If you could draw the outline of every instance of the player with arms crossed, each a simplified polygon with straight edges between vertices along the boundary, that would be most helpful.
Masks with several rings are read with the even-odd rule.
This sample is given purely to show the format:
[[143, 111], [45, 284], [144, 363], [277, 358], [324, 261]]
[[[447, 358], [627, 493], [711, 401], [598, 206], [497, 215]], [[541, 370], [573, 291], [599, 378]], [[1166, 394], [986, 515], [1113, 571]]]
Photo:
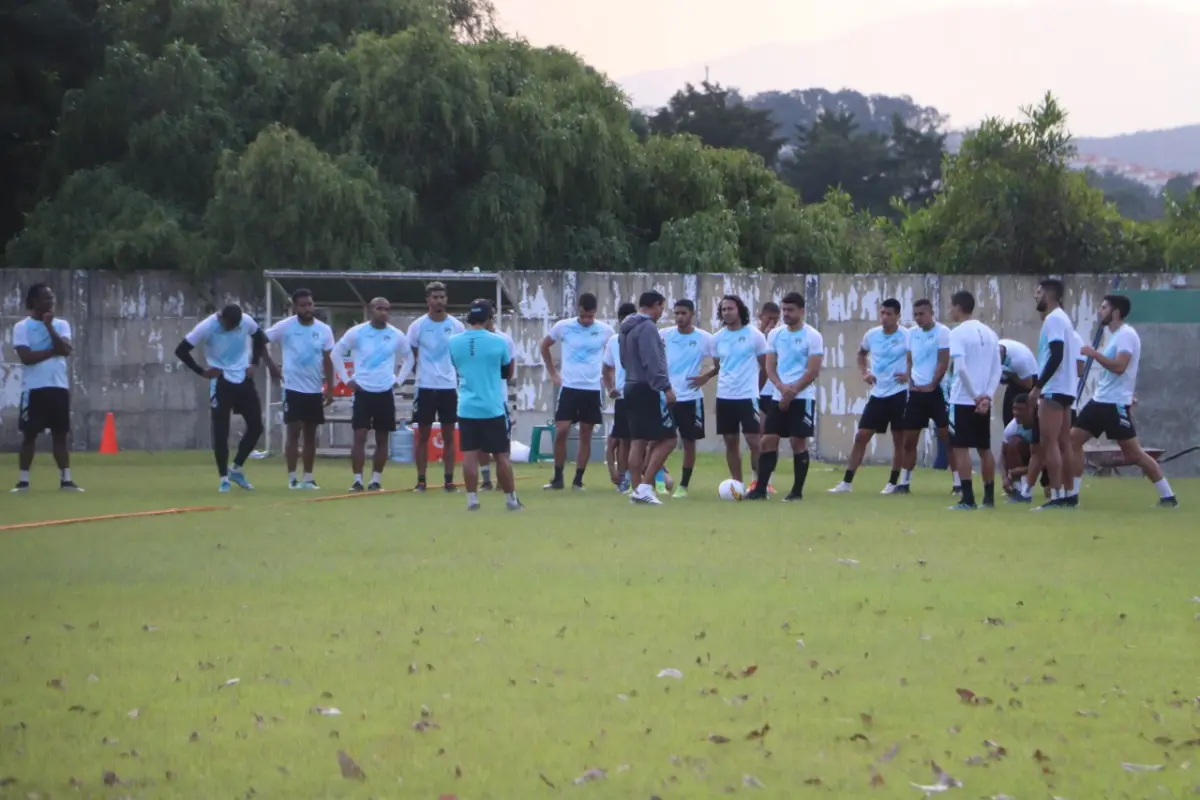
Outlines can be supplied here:
[[668, 375], [664, 343], [656, 324], [664, 311], [665, 299], [658, 291], [646, 291], [639, 297], [638, 312], [622, 321], [619, 341], [620, 359], [626, 374], [624, 392], [631, 436], [629, 467], [636, 485], [630, 497], [631, 504], [661, 505], [652, 482], [675, 446], [677, 434], [671, 408], [676, 399]]
[[766, 369], [773, 389], [762, 443], [757, 486], [743, 498], [749, 500], [767, 499], [770, 479], [777, 463], [779, 440], [785, 436], [789, 439], [793, 455], [794, 469], [793, 487], [783, 502], [801, 501], [810, 463], [807, 440], [814, 435], [816, 386], [823, 360], [823, 338], [817, 330], [805, 322], [805, 300], [803, 294], [792, 292], [782, 297], [781, 310], [784, 326], [773, 329], [767, 339]]
[[1038, 424], [1035, 434], [1035, 444], [1039, 444], [1045, 468], [1049, 476], [1051, 496], [1049, 501], [1036, 509], [1069, 507], [1075, 504], [1071, 499], [1071, 469], [1069, 412], [1076, 399], [1076, 370], [1070, 366], [1076, 362], [1071, 350], [1073, 326], [1069, 317], [1061, 307], [1064, 290], [1062, 282], [1056, 279], [1047, 279], [1040, 282], [1035, 292], [1036, 308], [1044, 319], [1039, 339], [1039, 366], [1041, 371], [1029, 396], [1030, 404], [1036, 404]]
[[[629, 468], [630, 426], [624, 396], [625, 372], [621, 362], [619, 347], [619, 336], [611, 336], [605, 347], [602, 372], [602, 381], [609, 398], [613, 400], [613, 417], [606, 447], [606, 457], [612, 481], [620, 493], [631, 491]], [[626, 318], [637, 312], [637, 308], [632, 302], [621, 303], [618, 312], [618, 322], [623, 323]]]
[[664, 329], [661, 333], [665, 346], [668, 374], [676, 399], [672, 412], [683, 450], [681, 479], [672, 497], [686, 498], [696, 459], [696, 442], [705, 438], [705, 425], [702, 386], [706, 379], [701, 371], [704, 359], [712, 353], [713, 335], [694, 326], [695, 306], [693, 300], [681, 299], [674, 304], [675, 327]]
[[972, 318], [976, 303], [973, 294], [960, 290], [951, 297], [950, 318], [958, 325], [951, 331], [950, 354], [955, 366], [955, 380], [951, 395], [949, 434], [951, 450], [951, 466], [958, 471], [961, 482], [961, 499], [952, 509], [959, 510], [973, 510], [977, 508], [972, 481], [971, 449], [975, 449], [980, 459], [984, 491], [982, 505], [986, 508], [994, 507], [995, 460], [991, 451], [991, 435], [990, 418], [993, 398], [999, 386], [1002, 371], [998, 337], [988, 326]]
[[1178, 503], [1160, 465], [1143, 449], [1138, 439], [1130, 411], [1133, 402], [1140, 359], [1141, 343], [1138, 333], [1124, 321], [1131, 309], [1130, 298], [1120, 295], [1108, 295], [1103, 298], [1099, 311], [1101, 323], [1109, 329], [1109, 338], [1102, 352], [1086, 345], [1082, 351], [1085, 357], [1090, 357], [1102, 368], [1093, 397], [1081, 410], [1071, 432], [1072, 445], [1082, 460], [1082, 447], [1091, 439], [1102, 435], [1117, 443], [1127, 462], [1137, 464], [1160, 493], [1159, 506], [1175, 508]]
[[893, 445], [892, 469], [890, 477], [882, 492], [887, 495], [894, 492], [899, 479], [905, 450], [904, 414], [907, 403], [907, 361], [909, 349], [908, 331], [899, 326], [901, 307], [898, 300], [890, 298], [883, 301], [879, 310], [880, 325], [872, 328], [865, 334], [857, 354], [858, 365], [864, 381], [871, 387], [870, 396], [861, 416], [844, 479], [828, 492], [833, 493], [851, 493], [854, 476], [864, 457], [866, 449], [872, 438], [891, 429]]
[[904, 429], [904, 455], [901, 474], [894, 493], [910, 494], [911, 477], [916, 465], [918, 444], [922, 432], [933, 422], [939, 438], [948, 444], [948, 409], [941, 385], [950, 364], [950, 328], [935, 320], [932, 302], [922, 298], [912, 305], [916, 326], [908, 331], [910, 349], [907, 356], [908, 392], [902, 425]]
[[[389, 456], [389, 436], [397, 427], [394, 386], [404, 382], [412, 371], [415, 359], [404, 332], [389, 324], [390, 302], [380, 296], [370, 302], [370, 320], [351, 327], [334, 346], [333, 364], [339, 378], [353, 393], [352, 419], [353, 439], [351, 454], [353, 481], [349, 491], [355, 493], [364, 491], [363, 474], [368, 433], [374, 431], [373, 473], [366, 491], [382, 490], [382, 475]], [[352, 361], [354, 372], [352, 378], [347, 374], [345, 364], [348, 359]], [[397, 354], [404, 360], [398, 375], [396, 371]]]
[[[507, 378], [503, 377], [499, 378], [504, 399], [510, 435], [515, 426], [514, 411], [508, 404], [508, 388], [515, 384], [517, 366], [516, 361], [516, 348], [515, 341], [507, 332], [496, 329], [495, 314], [494, 310], [486, 325], [486, 330], [503, 338], [508, 345], [509, 355], [512, 360], [510, 373]], [[495, 489], [491, 479], [490, 456], [487, 452], [481, 451], [478, 459], [481, 476], [480, 491], [491, 491]], [[491, 302], [483, 298], [478, 298], [472, 302], [472, 306], [486, 304], [491, 308]]]
[[[593, 428], [603, 422], [603, 406], [601, 390], [602, 366], [605, 346], [614, 333], [612, 326], [596, 320], [598, 302], [595, 294], [585, 293], [578, 298], [577, 317], [558, 321], [541, 343], [541, 354], [549, 376], [558, 392], [555, 416], [556, 427], [554, 443], [555, 469], [553, 480], [542, 488], [549, 490], [564, 490], [563, 474], [567, 455], [567, 443], [570, 427], [577, 422], [579, 429], [579, 445], [572, 489], [582, 490], [584, 473], [590, 456]], [[555, 367], [551, 351], [555, 343], [561, 344], [561, 371]]]
[[[317, 445], [317, 428], [325, 422], [324, 409], [332, 403], [334, 371], [331, 353], [335, 343], [331, 327], [315, 318], [315, 305], [311, 290], [299, 289], [292, 293], [294, 315], [281, 320], [266, 331], [267, 341], [281, 344], [282, 360], [283, 415], [286, 428], [285, 453], [289, 489], [315, 490], [319, 488], [313, 476]], [[301, 437], [303, 437], [303, 480], [298, 479], [297, 474]]]
[[427, 488], [426, 475], [428, 459], [428, 445], [435, 421], [441, 425], [443, 443], [444, 492], [455, 493], [454, 476], [456, 458], [453, 432], [457, 419], [457, 378], [450, 358], [449, 339], [465, 330], [463, 323], [447, 313], [448, 298], [445, 285], [437, 280], [425, 286], [427, 313], [416, 320], [407, 332], [407, 343], [416, 361], [416, 382], [413, 405], [413, 420], [418, 426], [414, 457], [418, 478], [414, 491], [424, 493]]
[[470, 308], [467, 317], [468, 330], [450, 340], [450, 355], [458, 377], [457, 414], [464, 463], [463, 468], [468, 500], [467, 509], [476, 512], [480, 507], [477, 491], [480, 453], [486, 453], [495, 459], [499, 487], [506, 495], [506, 506], [511, 512], [523, 508], [517, 496], [509, 453], [511, 431], [506, 400], [508, 380], [511, 376], [513, 361], [509, 344], [504, 338], [487, 329], [494, 316], [492, 305], [487, 300], [476, 300]]
[[30, 487], [30, 471], [35, 454], [37, 437], [44, 430], [50, 429], [54, 459], [60, 471], [60, 489], [67, 491], [84, 491], [71, 479], [69, 455], [70, 437], [70, 396], [67, 365], [67, 358], [73, 354], [71, 329], [69, 323], [54, 316], [55, 296], [47, 285], [38, 283], [30, 287], [24, 300], [29, 315], [15, 325], [13, 331], [13, 346], [22, 365], [19, 427], [22, 437], [18, 458], [19, 475], [13, 493], [27, 492]]
[[[231, 304], [201, 321], [176, 348], [175, 355], [191, 371], [210, 381], [210, 397], [213, 449], [220, 479], [219, 492], [229, 492], [231, 483], [247, 490], [254, 489], [243, 473], [243, 466], [253, 450], [264, 429], [260, 399], [253, 381], [253, 371], [266, 354], [267, 338], [256, 322], [238, 306]], [[232, 467], [228, 463], [231, 414], [237, 414], [244, 419], [245, 430], [239, 442]], [[203, 346], [208, 367], [200, 367], [192, 355], [192, 349]]]

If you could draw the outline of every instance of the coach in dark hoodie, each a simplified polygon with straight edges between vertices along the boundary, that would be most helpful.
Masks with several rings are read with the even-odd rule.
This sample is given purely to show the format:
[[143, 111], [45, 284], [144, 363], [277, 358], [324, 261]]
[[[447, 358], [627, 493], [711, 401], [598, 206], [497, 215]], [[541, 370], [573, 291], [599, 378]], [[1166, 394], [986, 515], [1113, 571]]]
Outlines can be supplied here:
[[629, 466], [635, 484], [630, 502], [656, 505], [661, 503], [654, 490], [654, 477], [675, 447], [676, 429], [670, 408], [676, 401], [668, 379], [665, 347], [656, 323], [664, 311], [665, 297], [656, 291], [646, 291], [639, 297], [639, 312], [626, 318], [620, 328], [619, 351], [626, 378], [624, 393], [631, 438]]

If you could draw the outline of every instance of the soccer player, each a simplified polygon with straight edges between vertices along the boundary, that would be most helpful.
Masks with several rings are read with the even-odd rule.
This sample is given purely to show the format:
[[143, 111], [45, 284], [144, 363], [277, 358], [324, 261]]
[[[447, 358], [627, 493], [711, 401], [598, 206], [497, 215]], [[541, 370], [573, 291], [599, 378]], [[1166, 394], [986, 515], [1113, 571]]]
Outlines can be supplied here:
[[805, 300], [803, 294], [792, 292], [782, 297], [781, 310], [784, 326], [775, 328], [767, 338], [766, 369], [771, 382], [772, 390], [760, 457], [758, 479], [756, 487], [744, 496], [749, 500], [767, 499], [770, 479], [778, 460], [778, 448], [781, 437], [789, 438], [793, 456], [794, 472], [793, 487], [783, 502], [801, 501], [810, 462], [807, 442], [814, 435], [816, 386], [823, 360], [823, 338], [817, 330], [805, 322]]
[[[632, 490], [629, 468], [630, 429], [626, 405], [623, 395], [625, 380], [625, 371], [621, 361], [619, 349], [619, 336], [612, 336], [606, 344], [603, 358], [602, 381], [609, 398], [613, 400], [613, 418], [607, 442], [606, 457], [612, 481], [619, 492], [626, 493]], [[626, 318], [637, 312], [637, 308], [632, 302], [621, 303], [618, 312], [618, 322], [623, 323]]]
[[1022, 394], [1026, 395], [1033, 387], [1038, 368], [1037, 359], [1031, 350], [1023, 343], [1010, 339], [1000, 339], [999, 342], [1003, 369], [1002, 380], [1006, 387], [1002, 402], [1002, 420], [1007, 427], [1013, 418], [1012, 406], [1016, 397]]
[[440, 423], [443, 441], [444, 492], [457, 492], [454, 482], [455, 462], [454, 430], [457, 420], [457, 379], [450, 356], [449, 339], [465, 330], [463, 323], [447, 313], [448, 298], [445, 285], [438, 280], [425, 285], [427, 313], [416, 320], [407, 332], [407, 342], [415, 359], [417, 373], [412, 413], [418, 427], [414, 458], [418, 479], [414, 491], [424, 493], [427, 488], [426, 476], [429, 444], [435, 420]]
[[14, 326], [12, 343], [22, 365], [19, 427], [22, 437], [18, 459], [19, 475], [13, 493], [27, 492], [30, 487], [30, 471], [35, 454], [37, 437], [44, 429], [51, 431], [53, 454], [60, 471], [60, 490], [83, 492], [72, 480], [69, 457], [70, 431], [70, 395], [66, 359], [73, 354], [71, 329], [69, 323], [54, 316], [55, 296], [47, 285], [39, 283], [29, 287], [24, 302], [29, 315]]
[[[764, 337], [768, 337], [779, 325], [781, 314], [780, 306], [773, 301], [763, 303], [757, 317], [759, 331]], [[765, 366], [760, 370], [759, 381], [759, 396], [758, 401], [760, 426], [764, 426], [773, 397], [773, 389], [766, 371]]]
[[[335, 343], [331, 327], [315, 317], [315, 304], [311, 291], [299, 288], [292, 295], [293, 315], [278, 322], [265, 332], [268, 342], [281, 343], [282, 359], [283, 416], [286, 429], [285, 453], [289, 489], [315, 490], [319, 488], [313, 476], [317, 443], [317, 428], [325, 422], [324, 409], [332, 403], [332, 390], [334, 383], [334, 371], [331, 354]], [[296, 477], [301, 437], [303, 437], [303, 481]]]
[[713, 335], [695, 326], [695, 303], [688, 299], [680, 299], [674, 305], [675, 326], [661, 331], [666, 353], [668, 374], [676, 399], [672, 412], [683, 450], [682, 471], [673, 498], [686, 498], [696, 459], [696, 442], [705, 438], [705, 425], [702, 386], [705, 380], [701, 371], [704, 359], [711, 354]]
[[[395, 386], [404, 382], [413, 369], [416, 360], [404, 332], [389, 324], [390, 302], [379, 296], [370, 302], [370, 320], [351, 327], [335, 345], [332, 360], [337, 375], [353, 394], [352, 418], [353, 440], [351, 451], [353, 482], [349, 491], [355, 493], [364, 491], [363, 480], [366, 443], [369, 432], [374, 431], [373, 472], [366, 491], [382, 490], [382, 475], [389, 456], [389, 437], [396, 427]], [[349, 357], [355, 370], [352, 378], [347, 375], [345, 363]], [[403, 358], [403, 364], [398, 374], [396, 370], [397, 354]]]
[[1014, 479], [1026, 484], [1028, 469], [1031, 463], [1033, 434], [1036, 418], [1033, 410], [1029, 405], [1027, 393], [1021, 393], [1012, 398], [1011, 410], [1012, 416], [1004, 429], [1000, 461], [1001, 472], [1004, 491], [1010, 498], [1020, 493], [1014, 485]]
[[[220, 479], [219, 492], [229, 492], [231, 483], [247, 490], [254, 489], [243, 473], [243, 465], [249, 457], [264, 429], [260, 399], [253, 381], [253, 372], [266, 352], [267, 338], [256, 322], [238, 306], [231, 304], [204, 319], [193, 328], [175, 350], [176, 357], [193, 372], [210, 381], [210, 408], [214, 454]], [[231, 414], [237, 414], [244, 419], [245, 429], [237, 448], [232, 467], [228, 463]], [[204, 347], [207, 368], [199, 367], [192, 354], [192, 349]]]
[[901, 308], [898, 300], [890, 298], [883, 301], [879, 310], [880, 325], [872, 328], [865, 334], [857, 354], [858, 365], [864, 381], [871, 387], [870, 396], [861, 416], [844, 478], [829, 493], [851, 493], [854, 476], [863, 459], [867, 447], [874, 435], [886, 433], [890, 427], [893, 441], [892, 472], [882, 493], [891, 494], [898, 483], [905, 450], [903, 421], [907, 400], [907, 361], [909, 349], [908, 331], [898, 325]]
[[676, 400], [668, 375], [664, 342], [656, 326], [664, 310], [665, 297], [654, 290], [643, 292], [639, 298], [638, 312], [626, 318], [621, 324], [619, 343], [620, 359], [626, 374], [624, 392], [631, 436], [629, 467], [636, 485], [630, 497], [631, 504], [661, 505], [652, 482], [675, 446], [676, 432], [671, 407]]
[[1071, 432], [1072, 445], [1082, 458], [1082, 449], [1088, 440], [1104, 435], [1110, 440], [1116, 442], [1127, 461], [1138, 465], [1160, 493], [1159, 506], [1175, 508], [1178, 503], [1160, 465], [1141, 447], [1130, 412], [1133, 401], [1140, 359], [1141, 342], [1138, 333], [1124, 321], [1131, 309], [1130, 298], [1119, 295], [1108, 295], [1103, 298], [1099, 311], [1101, 322], [1111, 331], [1102, 352], [1086, 345], [1083, 349], [1084, 356], [1092, 358], [1103, 370], [1098, 379], [1096, 389], [1090, 401], [1082, 408]]
[[767, 349], [766, 337], [758, 329], [749, 326], [749, 310], [739, 296], [727, 295], [719, 302], [719, 314], [724, 326], [711, 337], [712, 368], [693, 384], [697, 390], [716, 375], [718, 379], [716, 398], [716, 431], [724, 440], [727, 464], [732, 479], [743, 483], [743, 474], [739, 435], [743, 436], [750, 451], [752, 470], [758, 470], [761, 430], [758, 413], [759, 373], [764, 368]]
[[976, 303], [972, 294], [964, 290], [952, 294], [950, 316], [957, 325], [951, 332], [950, 355], [955, 365], [955, 380], [951, 395], [949, 434], [951, 450], [951, 465], [958, 471], [961, 481], [961, 501], [951, 508], [958, 510], [973, 510], [977, 508], [972, 481], [971, 449], [975, 449], [980, 459], [984, 493], [982, 503], [985, 508], [994, 508], [995, 460], [991, 451], [990, 417], [993, 399], [999, 385], [1002, 371], [998, 337], [988, 326], [972, 318]]
[[[572, 424], [578, 423], [579, 443], [575, 474], [572, 489], [582, 490], [584, 473], [590, 456], [593, 428], [603, 422], [601, 383], [604, 348], [615, 330], [607, 324], [596, 320], [598, 302], [595, 294], [585, 293], [578, 298], [577, 317], [558, 321], [541, 343], [541, 354], [550, 379], [559, 390], [555, 415], [556, 427], [554, 443], [555, 469], [553, 480], [542, 488], [549, 490], [564, 490], [563, 475], [567, 453], [567, 440]], [[551, 351], [555, 343], [561, 344], [561, 371], [555, 367]]]
[[494, 315], [492, 306], [487, 300], [473, 302], [467, 316], [468, 330], [450, 340], [449, 346], [452, 362], [458, 377], [457, 416], [464, 461], [463, 469], [468, 499], [467, 506], [469, 512], [479, 510], [478, 487], [479, 455], [485, 452], [495, 459], [498, 483], [506, 496], [506, 508], [511, 511], [521, 510], [522, 506], [517, 496], [510, 458], [510, 429], [506, 397], [513, 361], [509, 343], [487, 328]]
[[907, 357], [908, 391], [902, 424], [904, 431], [904, 455], [899, 481], [895, 486], [894, 493], [910, 494], [911, 477], [916, 465], [918, 444], [921, 433], [933, 422], [939, 438], [948, 443], [948, 408], [941, 384], [949, 366], [950, 329], [936, 320], [932, 304], [928, 299], [921, 299], [912, 305], [916, 326], [908, 331], [910, 349]]
[[[509, 428], [510, 436], [515, 427], [514, 410], [508, 405], [508, 388], [515, 383], [517, 366], [516, 361], [516, 349], [515, 342], [510, 334], [496, 329], [494, 310], [492, 315], [486, 325], [486, 329], [490, 332], [500, 336], [506, 341], [509, 351], [509, 355], [512, 361], [510, 374], [508, 378], [500, 378], [502, 394], [505, 400], [506, 416]], [[479, 463], [482, 479], [479, 490], [486, 491], [495, 490], [491, 480], [490, 455], [482, 450], [479, 454]], [[491, 302], [486, 299], [479, 298], [471, 302], [473, 307], [485, 302], [491, 308]]]
[[1064, 291], [1063, 283], [1056, 279], [1047, 279], [1040, 282], [1035, 292], [1036, 307], [1043, 319], [1039, 342], [1039, 367], [1041, 371], [1028, 397], [1038, 407], [1038, 424], [1035, 440], [1040, 446], [1051, 489], [1051, 499], [1038, 509], [1070, 507], [1078, 502], [1072, 498], [1069, 412], [1076, 399], [1076, 370], [1071, 367], [1074, 360], [1071, 350], [1073, 326], [1069, 317], [1061, 307]]

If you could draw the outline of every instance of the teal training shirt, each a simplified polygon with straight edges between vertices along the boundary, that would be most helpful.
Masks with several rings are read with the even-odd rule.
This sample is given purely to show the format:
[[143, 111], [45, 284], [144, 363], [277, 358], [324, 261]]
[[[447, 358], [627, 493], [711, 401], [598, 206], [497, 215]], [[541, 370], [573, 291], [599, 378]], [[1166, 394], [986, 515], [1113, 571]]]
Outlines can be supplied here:
[[468, 419], [489, 419], [506, 416], [505, 392], [499, 379], [501, 369], [512, 362], [507, 341], [503, 337], [482, 329], [469, 329], [465, 332], [452, 336], [449, 342], [450, 355], [458, 377], [458, 417]]

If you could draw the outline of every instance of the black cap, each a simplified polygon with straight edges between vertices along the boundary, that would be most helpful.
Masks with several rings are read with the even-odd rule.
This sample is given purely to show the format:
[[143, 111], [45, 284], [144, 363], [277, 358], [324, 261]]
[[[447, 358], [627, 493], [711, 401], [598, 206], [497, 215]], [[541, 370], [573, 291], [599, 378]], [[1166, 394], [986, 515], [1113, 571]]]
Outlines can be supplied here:
[[493, 308], [491, 303], [487, 301], [478, 301], [471, 306], [468, 312], [467, 321], [470, 324], [482, 324], [487, 322], [493, 317]]

